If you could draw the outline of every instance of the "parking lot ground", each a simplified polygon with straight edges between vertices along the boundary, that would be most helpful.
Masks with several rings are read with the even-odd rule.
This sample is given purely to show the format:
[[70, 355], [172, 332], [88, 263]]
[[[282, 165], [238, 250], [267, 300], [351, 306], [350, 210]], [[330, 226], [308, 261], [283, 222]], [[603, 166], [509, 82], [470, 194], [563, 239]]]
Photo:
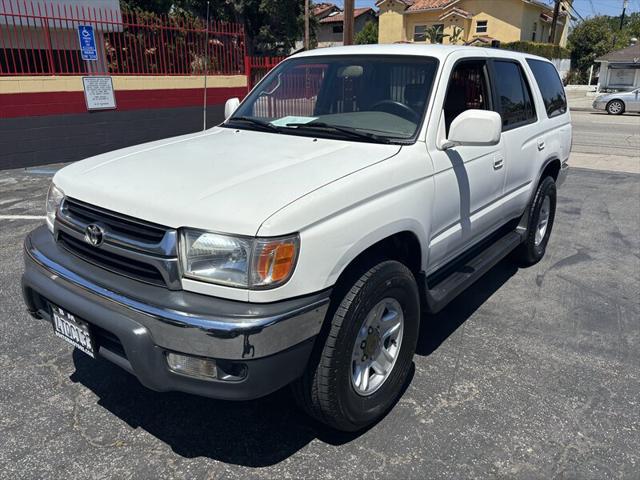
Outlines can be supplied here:
[[93, 360], [54, 337], [51, 326], [26, 315], [20, 295], [23, 236], [42, 221], [44, 197], [50, 178], [46, 172], [0, 172], [0, 432], [0, 478], [23, 479], [63, 478], [324, 479], [524, 478], [637, 479], [640, 465], [640, 174], [574, 168], [559, 195], [556, 221], [546, 257], [536, 266], [520, 270], [506, 259], [436, 317], [424, 318], [413, 375], [401, 400], [384, 419], [363, 433], [350, 435], [331, 432], [298, 413], [286, 389], [260, 400], [239, 403], [216, 401], [178, 393], [155, 393], [141, 386], [135, 378], [104, 360]]

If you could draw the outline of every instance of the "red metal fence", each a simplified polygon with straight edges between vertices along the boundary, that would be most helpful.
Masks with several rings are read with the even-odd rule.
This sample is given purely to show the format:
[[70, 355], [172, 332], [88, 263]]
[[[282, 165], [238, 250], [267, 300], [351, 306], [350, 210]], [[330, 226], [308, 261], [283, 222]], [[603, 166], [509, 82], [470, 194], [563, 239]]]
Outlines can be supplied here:
[[[205, 72], [214, 75], [245, 74], [245, 56], [245, 36], [242, 24], [212, 21], [207, 25], [201, 19], [187, 19], [173, 16], [144, 13], [130, 13], [98, 8], [74, 8], [64, 3], [47, 0], [0, 0], [0, 76], [19, 75], [74, 75], [97, 74], [128, 75], [199, 75]], [[97, 61], [84, 61], [81, 57], [78, 30], [80, 25], [90, 25], [94, 29], [97, 51]]]
[[245, 70], [247, 73], [247, 89], [250, 90], [266, 75], [266, 73], [287, 57], [282, 56], [270, 57], [247, 57], [245, 59]]

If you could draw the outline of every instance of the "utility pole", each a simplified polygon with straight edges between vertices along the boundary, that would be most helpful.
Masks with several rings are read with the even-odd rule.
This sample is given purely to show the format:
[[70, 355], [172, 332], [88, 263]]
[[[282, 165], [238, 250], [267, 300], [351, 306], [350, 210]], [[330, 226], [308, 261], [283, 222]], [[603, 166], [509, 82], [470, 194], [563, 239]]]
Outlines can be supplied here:
[[304, 7], [304, 50], [306, 51], [310, 50], [310, 46], [309, 25], [309, 14], [310, 16], [309, 7], [309, 0], [305, 0]]
[[555, 0], [555, 4], [554, 9], [552, 22], [551, 26], [549, 42], [552, 44], [555, 44], [555, 38], [558, 20], [560, 9], [561, 0]]
[[352, 45], [354, 40], [354, 0], [344, 0], [343, 25], [343, 45]]
[[620, 20], [620, 29], [621, 31], [624, 25], [624, 21], [625, 17], [626, 9], [628, 5], [628, 0], [623, 0], [623, 7]]

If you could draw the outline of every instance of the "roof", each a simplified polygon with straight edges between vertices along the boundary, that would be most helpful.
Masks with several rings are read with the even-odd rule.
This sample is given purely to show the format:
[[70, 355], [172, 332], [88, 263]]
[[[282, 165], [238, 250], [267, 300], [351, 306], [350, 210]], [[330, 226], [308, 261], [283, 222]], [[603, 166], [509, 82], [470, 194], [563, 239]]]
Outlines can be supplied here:
[[640, 44], [636, 44], [617, 51], [611, 52], [596, 59], [595, 61], [598, 62], [623, 63], [633, 63], [637, 64], [640, 63]]
[[472, 15], [468, 12], [460, 8], [456, 7], [452, 7], [450, 10], [442, 14], [439, 18], [439, 20], [442, 20], [450, 16], [454, 16], [457, 15], [463, 18], [467, 19], [471, 19]]
[[527, 58], [533, 58], [548, 62], [548, 60], [544, 58], [528, 54], [505, 50], [480, 47], [417, 43], [403, 44], [398, 43], [396, 44], [386, 44], [358, 45], [322, 48], [306, 51], [295, 54], [289, 57], [285, 61], [296, 58], [307, 57], [319, 57], [333, 55], [403, 55], [433, 57], [443, 61], [451, 54], [455, 52], [463, 51], [470, 56], [479, 57], [514, 58], [522, 59]]
[[317, 17], [322, 16], [329, 13], [335, 9], [339, 9], [335, 4], [326, 2], [324, 3], [319, 3], [314, 5], [310, 15]]
[[[321, 19], [319, 23], [338, 23], [336, 22], [342, 23], [344, 20], [344, 11], [336, 14], [327, 16], [327, 17]], [[354, 9], [354, 19], [369, 12], [375, 16], [375, 12], [372, 8], [368, 7], [366, 8], [358, 8]]]
[[458, 0], [414, 0], [410, 6], [407, 9], [408, 12], [420, 11], [429, 10], [435, 10], [442, 9], [451, 5], [458, 2]]
[[39, 17], [37, 11], [44, 16], [49, 16], [49, 28], [55, 28], [76, 29], [79, 19], [85, 25], [92, 25], [96, 30], [109, 31], [122, 31], [122, 26], [117, 23], [104, 24], [98, 20], [98, 12], [106, 18], [112, 18], [118, 23], [122, 17], [119, 0], [57, 0], [53, 2], [49, 0], [30, 0], [26, 2], [22, 0], [0, 0], [0, 25], [6, 24], [16, 26], [20, 25], [38, 28], [43, 28], [43, 23]]
[[[444, 9], [457, 3], [460, 0], [394, 0], [409, 7], [405, 11], [408, 13], [419, 12], [423, 11]], [[521, 0], [523, 1], [539, 7], [548, 11], [553, 11], [552, 7], [544, 3], [540, 0]], [[376, 0], [376, 5], [382, 4], [385, 0]], [[566, 12], [561, 12], [561, 15], [566, 15]]]

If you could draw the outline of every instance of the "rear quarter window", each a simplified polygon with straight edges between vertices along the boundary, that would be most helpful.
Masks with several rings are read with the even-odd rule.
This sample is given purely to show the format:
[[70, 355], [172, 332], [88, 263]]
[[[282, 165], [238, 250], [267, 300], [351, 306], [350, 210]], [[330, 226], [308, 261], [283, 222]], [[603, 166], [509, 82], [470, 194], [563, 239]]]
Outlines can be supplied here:
[[553, 64], [541, 60], [527, 59], [527, 62], [533, 73], [536, 82], [541, 92], [547, 113], [549, 118], [566, 113], [567, 109], [566, 95], [558, 73]]

